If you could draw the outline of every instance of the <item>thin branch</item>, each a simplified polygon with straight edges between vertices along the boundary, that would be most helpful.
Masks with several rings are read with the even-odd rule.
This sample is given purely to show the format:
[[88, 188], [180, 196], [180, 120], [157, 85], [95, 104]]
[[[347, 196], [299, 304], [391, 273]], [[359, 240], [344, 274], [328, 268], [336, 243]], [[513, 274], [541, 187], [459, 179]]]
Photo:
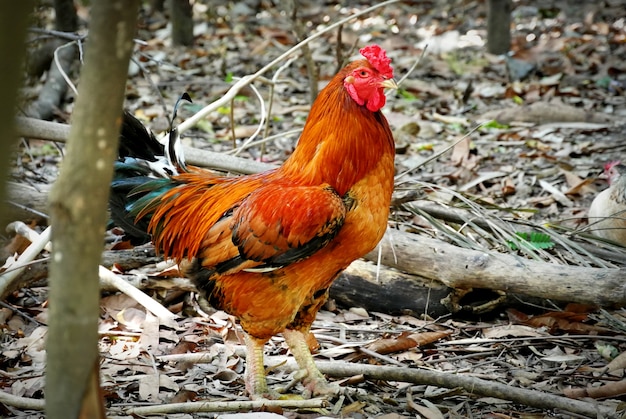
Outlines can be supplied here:
[[615, 413], [613, 409], [603, 406], [534, 390], [510, 386], [493, 381], [489, 381], [466, 375], [446, 373], [420, 368], [403, 368], [357, 364], [352, 364], [340, 362], [317, 362], [319, 369], [323, 373], [333, 377], [344, 377], [362, 374], [368, 379], [372, 380], [396, 381], [435, 386], [446, 388], [455, 388], [460, 387], [470, 394], [493, 397], [541, 409], [558, 409], [568, 412], [584, 415], [588, 417], [596, 417], [601, 414], [607, 417], [614, 417]]
[[265, 73], [270, 69], [312, 41], [357, 17], [367, 14], [380, 8], [399, 2], [401, 0], [388, 0], [367, 8], [338, 21], [330, 25], [297, 44], [263, 67], [254, 74], [245, 76], [238, 81], [220, 98], [207, 106], [179, 125], [178, 129], [181, 134], [194, 126], [207, 115], [222, 106], [228, 104], [231, 99], [235, 97], [240, 90]]
[[[395, 181], [417, 169], [438, 158], [445, 153], [453, 148], [462, 141], [468, 138], [472, 134], [490, 121], [486, 121], [479, 124], [473, 128], [456, 141], [421, 162], [413, 167], [408, 169], [401, 173], [395, 176]], [[404, 78], [401, 79], [404, 80]]]
[[[311, 50], [307, 44], [302, 47], [302, 54], [305, 60], [306, 65], [310, 91], [310, 100], [313, 104], [318, 94], [318, 77], [317, 66], [313, 59]], [[292, 8], [291, 18], [292, 20], [293, 31], [297, 39], [300, 40], [305, 37], [306, 31], [301, 21], [298, 17], [298, 0], [293, 0], [289, 3]]]
[[[6, 230], [8, 233], [12, 233], [17, 234], [23, 236], [28, 239], [32, 243], [37, 242], [40, 238], [40, 234], [28, 226], [23, 222], [19, 221], [15, 221], [7, 225]], [[49, 242], [45, 244], [44, 249], [49, 252], [53, 250]]]
[[[268, 135], [269, 131], [269, 126], [271, 119], [271, 115], [274, 99], [275, 87], [278, 82], [278, 78], [283, 71], [290, 66], [292, 62], [297, 58], [294, 56], [289, 59], [275, 71], [274, 75], [269, 83], [270, 88], [269, 93], [268, 104], [267, 117], [265, 121], [265, 124], [262, 143], [263, 145], [261, 152], [261, 155], [263, 155], [265, 151], [264, 143], [269, 139]], [[249, 146], [252, 146], [252, 142]]]
[[73, 32], [69, 32], [54, 30], [32, 27], [34, 28], [29, 28], [29, 32], [38, 33], [46, 35], [50, 37], [54, 37], [68, 40], [69, 41], [83, 41], [86, 39], [86, 35], [80, 34]]
[[36, 241], [32, 242], [30, 246], [23, 252], [15, 262], [19, 269], [14, 269], [1, 275], [0, 276], [0, 295], [4, 295], [5, 290], [9, 287], [12, 282], [16, 278], [22, 273], [26, 266], [26, 264], [34, 260], [41, 251], [43, 250], [50, 240], [51, 228], [49, 225]]
[[[237, 156], [240, 152], [249, 147], [250, 143], [256, 138], [263, 128], [266, 119], [269, 120], [269, 116], [267, 114], [263, 98], [258, 90], [254, 84], [250, 84], [249, 86], [255, 94], [260, 103], [261, 109], [261, 118], [259, 122], [258, 126], [254, 133], [238, 148], [236, 150], [233, 155]], [[233, 139], [235, 139], [234, 128], [233, 129]]]
[[401, 78], [397, 83], [398, 86], [401, 86], [402, 84], [410, 75], [421, 62], [424, 56], [428, 45], [425, 45], [422, 51], [422, 52], [418, 58], [414, 63], [409, 69]]
[[21, 410], [45, 410], [45, 401], [41, 399], [35, 399], [23, 397], [16, 396], [8, 393], [4, 391], [0, 391], [0, 403], [5, 405], [14, 407]]
[[[590, 417], [595, 417], [599, 414], [611, 417], [615, 414], [614, 410], [608, 407], [534, 390], [510, 386], [493, 381], [481, 379], [468, 375], [441, 372], [423, 368], [381, 366], [334, 361], [330, 362], [321, 362], [315, 362], [322, 373], [335, 378], [342, 378], [361, 375], [370, 380], [396, 381], [447, 388], [461, 388], [469, 394], [497, 398], [541, 409], [557, 409]], [[173, 362], [212, 362], [212, 357], [201, 354], [179, 354], [158, 356], [158, 360]], [[289, 372], [295, 371], [299, 368], [293, 359], [289, 359], [285, 362], [285, 356], [267, 357], [267, 365], [276, 365], [277, 369]], [[239, 356], [243, 356], [244, 347], [235, 352]]]
[[[183, 146], [187, 163], [197, 166], [211, 168], [227, 172], [246, 174], [257, 173], [277, 167], [274, 165], [229, 155]], [[16, 129], [19, 135], [31, 138], [35, 138], [61, 142], [66, 142], [69, 134], [70, 125], [46, 121], [34, 118], [20, 117], [16, 117]]]
[[99, 273], [101, 285], [108, 286], [112, 286], [132, 298], [156, 316], [157, 316], [162, 323], [170, 324], [176, 316], [157, 301], [141, 291], [103, 266], [99, 266]]
[[[75, 95], [79, 95], [76, 87], [67, 74], [63, 68], [63, 66], [59, 57], [59, 51], [65, 48], [72, 47], [75, 43], [79, 47], [79, 51], [81, 51], [79, 42], [73, 41], [74, 42], [67, 43], [56, 48], [54, 52], [54, 61], [57, 68], [61, 76], [67, 84], [71, 89]], [[82, 60], [82, 52], [81, 54], [81, 62]]]
[[318, 398], [317, 399], [301, 400], [267, 400], [245, 401], [217, 402], [191, 402], [167, 404], [162, 404], [151, 406], [134, 407], [126, 410], [126, 414], [135, 416], [148, 415], [159, 415], [181, 413], [216, 412], [237, 411], [250, 411], [254, 410], [271, 408], [306, 409], [320, 409], [328, 406], [328, 401]]

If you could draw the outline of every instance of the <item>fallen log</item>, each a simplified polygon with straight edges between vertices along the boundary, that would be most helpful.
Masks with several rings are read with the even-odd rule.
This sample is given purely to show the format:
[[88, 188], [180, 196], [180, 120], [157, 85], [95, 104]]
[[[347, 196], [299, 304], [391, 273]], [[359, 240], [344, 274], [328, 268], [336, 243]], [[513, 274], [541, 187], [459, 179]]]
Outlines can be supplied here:
[[[575, 302], [603, 307], [612, 307], [626, 305], [626, 268], [597, 268], [566, 265], [530, 260], [520, 256], [489, 251], [481, 251], [461, 248], [442, 241], [415, 234], [389, 229], [379, 245], [382, 252], [381, 263], [404, 272], [439, 281], [451, 288], [458, 289], [482, 288], [566, 302]], [[366, 255], [368, 260], [378, 260], [378, 248]]]

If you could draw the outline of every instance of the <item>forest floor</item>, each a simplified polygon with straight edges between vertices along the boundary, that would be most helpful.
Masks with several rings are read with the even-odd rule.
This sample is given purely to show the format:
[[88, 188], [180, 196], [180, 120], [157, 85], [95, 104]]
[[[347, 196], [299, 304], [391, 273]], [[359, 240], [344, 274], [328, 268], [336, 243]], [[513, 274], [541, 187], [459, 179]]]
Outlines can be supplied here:
[[[390, 226], [453, 243], [457, 233], [479, 248], [520, 255], [507, 240], [466, 223], [433, 222], [425, 202], [458, 212], [477, 207], [485, 218], [517, 223], [557, 237], [606, 249], [615, 257], [605, 259], [558, 246], [537, 249], [533, 257], [553, 263], [611, 268], [626, 268], [626, 251], [622, 247], [601, 242], [588, 235], [587, 210], [594, 196], [608, 185], [599, 176], [605, 163], [624, 158], [626, 141], [626, 1], [581, 2], [520, 0], [513, 3], [511, 56], [503, 57], [486, 53], [486, 1], [456, 0], [445, 2], [399, 2], [343, 25], [339, 46], [335, 29], [309, 44], [322, 87], [345, 60], [355, 57], [361, 45], [379, 43], [392, 59], [397, 81], [404, 77], [423, 52], [423, 58], [396, 92], [390, 94], [384, 111], [395, 134], [397, 180]], [[626, 312], [620, 308], [600, 308], [561, 301], [526, 308], [499, 306], [484, 314], [451, 313], [440, 318], [341, 306], [330, 302], [319, 314], [313, 330], [320, 342], [317, 360], [438, 371], [534, 391], [533, 397], [562, 396], [604, 409], [597, 417], [620, 417], [626, 409], [625, 363], [619, 355], [626, 352]], [[298, 25], [313, 33], [370, 4], [355, 2], [300, 2], [296, 22], [289, 8], [275, 7], [272, 1], [198, 2], [194, 10], [194, 47], [172, 47], [167, 19], [161, 14], [142, 11], [124, 105], [158, 135], [166, 131], [178, 96], [187, 91], [194, 101], [179, 108], [178, 123], [223, 95], [236, 78], [253, 73], [298, 42], [293, 29]], [[102, 385], [110, 417], [129, 417], [130, 408], [190, 401], [244, 401], [242, 335], [234, 319], [221, 312], [202, 310], [187, 287], [147, 290], [152, 297], [178, 316], [172, 323], [164, 322], [124, 293], [103, 291], [100, 330]], [[590, 417], [564, 408], [544, 408], [540, 402], [513, 402], [503, 393], [473, 393], [464, 388], [389, 379], [368, 379], [354, 373], [339, 380], [349, 390], [322, 408], [281, 408], [267, 409], [289, 418], [341, 417], [510, 418], [555, 418]], [[16, 292], [0, 309], [2, 352], [0, 356], [0, 386], [3, 392], [26, 398], [43, 399], [48, 285], [43, 281]], [[299, 56], [283, 69], [274, 90], [266, 143], [237, 150], [237, 156], [279, 165], [293, 150], [311, 102], [306, 60]], [[256, 131], [262, 111], [251, 89], [244, 89], [229, 107], [222, 107], [184, 135], [186, 145], [234, 155], [233, 126], [238, 148]], [[53, 184], [63, 150], [48, 141], [31, 140], [22, 144], [12, 167], [15, 182]], [[291, 372], [282, 365], [289, 357], [282, 337], [276, 336], [266, 346], [271, 387], [288, 384]], [[167, 278], [171, 267], [156, 262], [123, 273], [140, 278]], [[43, 418], [41, 412], [0, 403], [0, 417]], [[23, 89], [25, 101], [36, 100], [44, 77], [28, 80]], [[74, 96], [69, 92], [54, 120], [69, 124]], [[43, 28], [51, 28], [52, 12], [41, 8], [37, 23]], [[160, 413], [171, 418], [213, 417], [217, 413]], [[267, 83], [257, 85], [266, 102], [271, 94]], [[5, 249], [13, 249], [17, 240], [7, 237]], [[88, 19], [87, 9], [79, 9], [79, 16]], [[412, 193], [418, 200], [401, 200]]]

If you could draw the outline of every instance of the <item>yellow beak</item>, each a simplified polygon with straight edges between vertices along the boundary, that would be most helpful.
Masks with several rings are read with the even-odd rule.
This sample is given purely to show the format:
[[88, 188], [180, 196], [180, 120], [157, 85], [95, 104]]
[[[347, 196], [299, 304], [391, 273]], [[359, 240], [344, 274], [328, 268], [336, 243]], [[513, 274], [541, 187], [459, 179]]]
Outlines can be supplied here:
[[398, 87], [394, 79], [386, 79], [380, 83], [380, 86], [384, 88], [397, 89]]

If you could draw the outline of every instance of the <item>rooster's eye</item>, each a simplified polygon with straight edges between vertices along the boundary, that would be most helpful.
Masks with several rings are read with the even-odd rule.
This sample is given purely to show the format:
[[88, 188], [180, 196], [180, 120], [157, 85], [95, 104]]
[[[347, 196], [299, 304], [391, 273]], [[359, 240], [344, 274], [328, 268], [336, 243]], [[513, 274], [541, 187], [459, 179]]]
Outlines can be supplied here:
[[368, 76], [368, 72], [365, 70], [361, 70], [359, 73], [360, 76], [362, 77], [366, 77]]

